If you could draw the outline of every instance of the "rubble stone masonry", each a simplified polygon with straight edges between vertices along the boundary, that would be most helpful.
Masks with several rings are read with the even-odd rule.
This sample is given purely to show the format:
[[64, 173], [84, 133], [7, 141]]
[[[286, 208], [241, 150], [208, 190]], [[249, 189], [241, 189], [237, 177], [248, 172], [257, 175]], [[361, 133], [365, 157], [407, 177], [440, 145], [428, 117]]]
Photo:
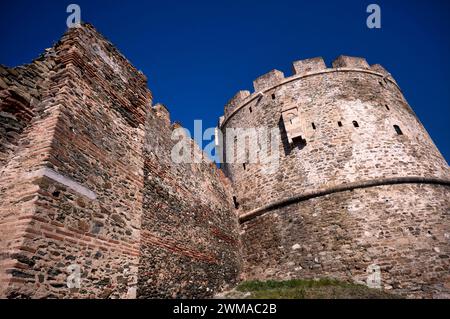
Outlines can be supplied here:
[[[207, 160], [185, 167], [170, 164], [171, 136], [173, 127], [161, 116], [161, 108], [152, 108], [152, 97], [145, 76], [137, 70], [106, 40], [89, 24], [68, 31], [56, 45], [31, 64], [12, 69], [1, 67], [0, 89], [0, 296], [11, 298], [129, 298], [210, 296], [221, 287], [236, 280], [239, 266], [237, 223], [224, 182], [226, 178]], [[73, 285], [72, 270], [74, 266], [81, 270], [81, 286]]]
[[[405, 99], [395, 80], [381, 65], [369, 66], [363, 58], [341, 56], [328, 69], [321, 57], [293, 62], [294, 76], [288, 77], [276, 69], [254, 80], [255, 92], [241, 91], [228, 103], [220, 123], [225, 143], [222, 148], [225, 163], [220, 170], [189, 137], [185, 139], [196, 162], [176, 164], [171, 157], [177, 141], [172, 135], [182, 127], [171, 121], [167, 106], [153, 103], [146, 78], [88, 23], [70, 30], [51, 48], [30, 64], [13, 68], [0, 66], [0, 298], [196, 298], [209, 297], [242, 279], [275, 279], [331, 277], [364, 283], [372, 266], [381, 267], [382, 288], [411, 297], [450, 297], [450, 171], [448, 165]], [[248, 162], [248, 150], [226, 142], [227, 128], [258, 128], [276, 129], [279, 134], [279, 168], [269, 171], [265, 164]], [[225, 158], [229, 147], [237, 149], [235, 158]], [[257, 139], [247, 143], [263, 143]]]
[[[228, 129], [260, 127], [280, 128], [279, 148], [280, 154], [279, 169], [271, 173], [264, 164], [248, 162], [248, 149], [239, 148], [234, 158], [225, 158], [224, 171], [233, 184], [241, 222], [244, 261], [243, 278], [247, 279], [332, 277], [364, 283], [368, 275], [367, 270], [379, 266], [381, 270], [382, 287], [410, 297], [450, 297], [450, 171], [448, 165], [405, 99], [398, 85], [388, 72], [379, 65], [369, 66], [365, 59], [341, 56], [333, 64], [333, 68], [327, 68], [322, 58], [317, 58], [293, 62], [294, 76], [285, 78], [282, 72], [274, 70], [254, 80], [255, 92], [241, 91], [227, 104], [221, 126], [226, 144]], [[290, 143], [285, 130], [297, 125], [294, 132], [299, 138]], [[287, 120], [282, 110], [293, 110], [287, 112]], [[294, 119], [286, 128], [285, 122]], [[230, 149], [235, 145], [224, 145]]]

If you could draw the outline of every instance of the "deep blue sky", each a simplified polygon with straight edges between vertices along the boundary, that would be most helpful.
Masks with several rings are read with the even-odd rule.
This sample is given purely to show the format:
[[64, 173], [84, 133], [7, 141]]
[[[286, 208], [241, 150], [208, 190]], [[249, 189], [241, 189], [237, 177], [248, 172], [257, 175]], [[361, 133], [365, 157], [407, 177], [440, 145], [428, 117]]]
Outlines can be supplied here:
[[[416, 1], [382, 0], [286, 1], [281, 0], [237, 1], [131, 1], [94, 0], [86, 1], [46, 1], [2, 0], [0, 6], [0, 36], [1, 40], [0, 63], [13, 66], [29, 62], [59, 39], [66, 29], [66, 7], [70, 2], [81, 5], [82, 20], [91, 23], [120, 49], [130, 61], [147, 75], [156, 102], [162, 102], [170, 108], [172, 120], [179, 120], [185, 127], [192, 129], [194, 119], [202, 119], [207, 127], [215, 126], [226, 102], [240, 89], [252, 89], [252, 79], [274, 68], [284, 71], [287, 76], [291, 74], [291, 61], [322, 55], [328, 64], [340, 54], [366, 57], [370, 64], [380, 63], [392, 73], [402, 89], [407, 99], [446, 158], [450, 163], [450, 47], [449, 42], [450, 20], [450, 1], [444, 0]], [[380, 4], [382, 11], [382, 29], [371, 30], [366, 27], [366, 6], [371, 3]]]

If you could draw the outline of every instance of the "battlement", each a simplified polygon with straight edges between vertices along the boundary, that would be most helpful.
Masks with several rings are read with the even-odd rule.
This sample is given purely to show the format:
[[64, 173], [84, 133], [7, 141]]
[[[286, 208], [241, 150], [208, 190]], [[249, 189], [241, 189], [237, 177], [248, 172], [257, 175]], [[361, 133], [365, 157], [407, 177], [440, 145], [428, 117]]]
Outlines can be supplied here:
[[273, 70], [257, 78], [253, 83], [254, 88], [255, 92], [259, 92], [269, 88], [281, 82], [285, 79], [284, 73], [278, 70]]
[[369, 65], [365, 58], [341, 55], [332, 62], [332, 67], [328, 68], [322, 57], [310, 58], [296, 61], [292, 63], [292, 75], [287, 77], [280, 71], [275, 69], [256, 78], [253, 82], [254, 91], [241, 90], [227, 103], [224, 109], [224, 118], [221, 122], [222, 124], [226, 122], [230, 116], [244, 105], [259, 97], [266, 92], [286, 83], [301, 79], [306, 77], [328, 73], [344, 71], [362, 72], [372, 74], [380, 77], [391, 82], [396, 85], [397, 84], [388, 71], [378, 64], [373, 65]]
[[327, 67], [322, 57], [315, 57], [317, 58], [312, 58], [293, 62], [292, 69], [294, 74], [298, 75], [311, 72], [317, 72], [323, 70], [325, 70]]
[[365, 58], [357, 57], [353, 57], [341, 55], [341, 56], [334, 60], [332, 64], [333, 68], [349, 68], [366, 69], [370, 69], [370, 67]]

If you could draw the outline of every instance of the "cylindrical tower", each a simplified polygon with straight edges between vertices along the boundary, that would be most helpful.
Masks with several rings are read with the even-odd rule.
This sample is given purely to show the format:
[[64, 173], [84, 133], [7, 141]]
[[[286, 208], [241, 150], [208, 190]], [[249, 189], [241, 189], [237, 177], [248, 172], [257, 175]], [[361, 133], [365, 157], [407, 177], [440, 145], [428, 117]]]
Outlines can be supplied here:
[[[254, 80], [255, 92], [241, 91], [227, 104], [220, 126], [224, 136], [224, 171], [234, 184], [235, 200], [242, 226], [245, 266], [243, 276], [247, 279], [332, 277], [363, 282], [371, 278], [370, 272], [381, 269], [381, 287], [412, 296], [450, 296], [450, 171], [448, 165], [404, 97], [396, 82], [381, 65], [368, 66], [366, 59], [342, 56], [333, 62], [333, 68], [327, 68], [322, 58], [297, 61], [293, 65], [295, 75], [285, 78], [282, 72], [274, 70]], [[257, 145], [258, 157], [262, 151], [260, 136], [249, 134], [240, 145], [238, 132], [234, 140], [229, 135], [237, 128], [241, 129], [264, 128], [275, 129], [280, 159], [276, 170], [268, 170], [266, 164], [249, 160], [249, 145]]]

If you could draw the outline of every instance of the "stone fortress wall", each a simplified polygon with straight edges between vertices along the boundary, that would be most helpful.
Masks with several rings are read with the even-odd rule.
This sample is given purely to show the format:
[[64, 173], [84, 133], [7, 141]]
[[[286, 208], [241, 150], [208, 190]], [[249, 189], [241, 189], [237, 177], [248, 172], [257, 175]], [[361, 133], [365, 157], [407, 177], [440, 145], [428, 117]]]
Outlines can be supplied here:
[[[450, 296], [450, 267], [450, 171], [448, 165], [404, 97], [397, 83], [381, 65], [369, 66], [364, 58], [341, 56], [333, 62], [333, 68], [327, 68], [322, 57], [293, 62], [294, 75], [286, 78], [281, 71], [274, 70], [254, 80], [255, 92], [241, 91], [226, 104], [224, 117], [220, 121], [225, 146], [223, 170], [232, 182], [242, 229], [244, 279], [319, 277], [324, 276], [363, 281], [367, 278], [366, 270], [371, 264], [380, 266], [384, 287], [405, 294], [427, 296]], [[226, 147], [236, 147], [227, 136], [227, 128], [278, 127], [280, 131], [280, 155], [279, 170], [268, 172], [265, 164], [248, 162], [248, 148], [238, 148], [235, 157], [226, 159]]]
[[[137, 70], [105, 39], [91, 25], [70, 29], [58, 43], [32, 64], [12, 69], [1, 67], [0, 116], [1, 125], [0, 156], [0, 296], [12, 298], [130, 298], [210, 296], [221, 287], [234, 281], [239, 270], [239, 243], [237, 233], [237, 220], [232, 209], [225, 179], [214, 165], [205, 159], [191, 166], [170, 164], [171, 132], [174, 127], [168, 121], [168, 113], [159, 106], [152, 107], [152, 93], [148, 90], [146, 77]], [[67, 283], [73, 269], [67, 269], [73, 265], [80, 266], [81, 287], [68, 288]], [[192, 187], [201, 196], [186, 194]]]

